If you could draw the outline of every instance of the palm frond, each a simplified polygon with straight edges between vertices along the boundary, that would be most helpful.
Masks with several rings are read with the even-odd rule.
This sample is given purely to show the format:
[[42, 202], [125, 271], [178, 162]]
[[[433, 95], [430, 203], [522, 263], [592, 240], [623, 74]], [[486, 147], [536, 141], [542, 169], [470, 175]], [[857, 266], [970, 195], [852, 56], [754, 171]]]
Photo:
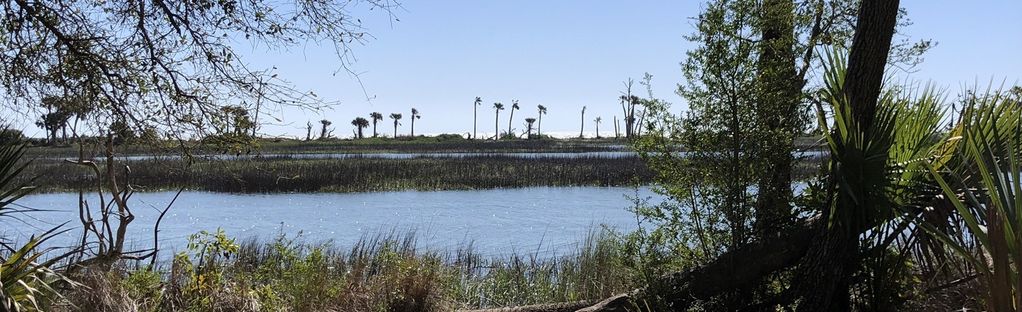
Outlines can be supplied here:
[[[952, 132], [957, 135], [955, 156], [948, 158], [936, 158], [927, 164], [928, 171], [955, 210], [955, 217], [960, 218], [962, 225], [955, 233], [937, 229], [950, 226], [945, 223], [925, 223], [921, 226], [947, 244], [949, 248], [972, 263], [980, 273], [987, 286], [986, 303], [990, 311], [1017, 311], [1022, 308], [1022, 282], [1019, 275], [1022, 271], [1022, 197], [1017, 196], [1022, 192], [1019, 161], [1020, 149], [1020, 108], [1018, 102], [1001, 97], [1000, 92], [990, 92], [967, 108], [961, 121]], [[967, 241], [954, 238], [954, 234], [973, 239], [977, 246], [969, 245]]]
[[30, 184], [36, 179], [32, 178], [16, 184], [16, 179], [28, 165], [28, 162], [20, 162], [24, 154], [25, 145], [7, 145], [5, 146], [0, 146], [0, 217], [9, 217], [16, 213], [21, 213], [30, 211], [30, 209], [24, 208], [13, 207], [12, 203], [24, 196], [28, 194], [36, 188]]

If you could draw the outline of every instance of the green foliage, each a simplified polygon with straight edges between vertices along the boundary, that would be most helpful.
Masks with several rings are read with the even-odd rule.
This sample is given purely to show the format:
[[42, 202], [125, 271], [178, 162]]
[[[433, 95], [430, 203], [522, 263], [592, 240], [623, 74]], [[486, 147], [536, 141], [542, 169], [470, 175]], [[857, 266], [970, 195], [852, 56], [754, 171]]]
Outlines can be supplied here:
[[[24, 244], [12, 246], [6, 241], [6, 237], [0, 236], [4, 250], [0, 251], [0, 311], [46, 311], [53, 299], [60, 296], [55, 289], [59, 286], [75, 286], [75, 284], [53, 269], [56, 264], [67, 256], [47, 253], [51, 250], [42, 247], [47, 240], [62, 233], [57, 226], [39, 235], [30, 237]], [[21, 161], [24, 154], [24, 145], [0, 145], [0, 218], [20, 220], [16, 214], [34, 211], [30, 209], [21, 209], [13, 203], [35, 189], [31, 184], [32, 179], [22, 182], [15, 180], [29, 164]]]
[[4, 146], [20, 144], [26, 139], [22, 131], [8, 128], [0, 125], [0, 145]]
[[189, 252], [178, 255], [169, 276], [147, 269], [125, 272], [113, 270], [86, 281], [90, 289], [75, 289], [70, 298], [78, 310], [129, 311], [380, 311], [448, 311], [458, 308], [479, 308], [567, 301], [598, 299], [636, 287], [628, 275], [635, 268], [627, 267], [620, 241], [611, 232], [595, 232], [571, 255], [552, 257], [511, 255], [487, 260], [469, 248], [446, 253], [419, 250], [412, 235], [381, 235], [364, 237], [348, 250], [342, 250], [328, 244], [309, 244], [296, 237], [280, 236], [270, 242], [236, 244], [220, 231], [193, 235]]
[[43, 261], [41, 257], [45, 255], [45, 251], [39, 251], [43, 243], [59, 233], [54, 228], [38, 237], [34, 236], [16, 249], [4, 254], [0, 254], [0, 310], [16, 312], [23, 311], [47, 311], [50, 304], [54, 299], [59, 297], [56, 287], [60, 285], [73, 285], [73, 283], [55, 270], [51, 269], [63, 256]]
[[925, 89], [919, 94], [897, 89], [884, 93], [879, 100], [875, 115], [870, 126], [864, 129], [859, 116], [855, 116], [843, 90], [845, 61], [840, 51], [834, 51], [828, 54], [829, 68], [825, 77], [826, 87], [821, 93], [821, 101], [828, 104], [832, 117], [833, 126], [829, 126], [823, 107], [819, 109], [819, 121], [831, 155], [830, 177], [837, 194], [826, 211], [831, 225], [856, 232], [871, 228], [892, 219], [901, 207], [909, 206], [921, 190], [917, 186], [923, 177], [921, 169], [922, 162], [937, 145], [935, 139], [943, 114], [939, 100], [942, 96], [933, 89]]
[[1016, 311], [1022, 307], [1022, 287], [1019, 283], [1022, 272], [1022, 205], [1021, 167], [1018, 160], [1022, 155], [1022, 111], [1018, 97], [998, 92], [989, 93], [977, 99], [975, 104], [966, 107], [960, 122], [953, 130], [945, 146], [949, 152], [933, 158], [927, 163], [927, 168], [946, 199], [952, 205], [955, 218], [927, 218], [921, 225], [953, 251], [970, 262], [978, 271], [986, 287], [985, 300], [989, 311]]
[[[163, 284], [163, 277], [159, 272], [150, 268], [145, 268], [137, 270], [131, 271], [126, 277], [121, 280], [120, 285], [124, 290], [127, 296], [137, 303], [140, 308], [144, 308], [148, 307], [148, 311], [157, 311], [157, 307], [161, 305], [164, 299]], [[115, 277], [107, 277], [112, 279]]]
[[[173, 300], [177, 302], [187, 311], [217, 311], [224, 307], [235, 305], [230, 299], [240, 297], [244, 300], [246, 296], [238, 294], [236, 289], [230, 288], [226, 268], [227, 261], [239, 250], [239, 246], [220, 229], [215, 232], [202, 231], [189, 236], [188, 240], [187, 251], [175, 255], [171, 275], [171, 283], [175, 285], [171, 294]], [[223, 301], [218, 295], [227, 298]]]

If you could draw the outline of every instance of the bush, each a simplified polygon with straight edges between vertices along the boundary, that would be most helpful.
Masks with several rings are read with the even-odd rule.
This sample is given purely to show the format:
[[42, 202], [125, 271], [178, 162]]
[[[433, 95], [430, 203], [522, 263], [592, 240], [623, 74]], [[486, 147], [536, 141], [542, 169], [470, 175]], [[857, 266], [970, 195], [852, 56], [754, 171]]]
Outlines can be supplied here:
[[22, 131], [0, 127], [0, 145], [4, 146], [11, 145], [19, 144], [25, 142], [25, 137]]

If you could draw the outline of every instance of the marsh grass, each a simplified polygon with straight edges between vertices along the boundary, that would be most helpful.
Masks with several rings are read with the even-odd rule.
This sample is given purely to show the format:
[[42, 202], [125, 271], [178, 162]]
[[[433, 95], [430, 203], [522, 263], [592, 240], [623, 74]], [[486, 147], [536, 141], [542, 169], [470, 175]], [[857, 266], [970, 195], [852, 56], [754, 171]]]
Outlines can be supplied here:
[[[258, 139], [241, 149], [219, 147], [215, 144], [204, 144], [196, 142], [157, 141], [144, 144], [126, 144], [117, 146], [118, 155], [180, 155], [185, 151], [193, 155], [226, 154], [243, 153], [249, 155], [268, 154], [337, 153], [396, 153], [455, 152], [584, 152], [617, 151], [627, 148], [628, 142], [610, 139], [542, 139], [524, 140], [520, 139], [495, 141], [487, 140], [468, 140], [456, 135], [440, 135], [434, 136], [401, 137], [397, 138], [331, 139], [320, 140]], [[34, 146], [28, 149], [27, 154], [32, 157], [47, 157], [70, 158], [77, 157], [79, 152], [78, 143], [69, 145], [53, 146]], [[85, 139], [83, 144], [85, 157], [95, 157], [101, 155], [103, 151], [102, 141], [91, 139]]]
[[[360, 158], [336, 159], [299, 159], [277, 158], [241, 160], [204, 160], [189, 165], [183, 160], [140, 160], [123, 162], [131, 171], [128, 181], [134, 186], [143, 190], [159, 190], [183, 187], [194, 190], [249, 193], [286, 192], [363, 192], [367, 191], [481, 189], [545, 186], [621, 186], [650, 181], [652, 174], [637, 157], [605, 158], [592, 157], [574, 158], [538, 158], [528, 159], [511, 156], [492, 155], [457, 158], [422, 158], [400, 159]], [[31, 175], [40, 175], [39, 183], [46, 186], [49, 191], [76, 190], [80, 187], [94, 185], [95, 176], [85, 168], [54, 161], [40, 162], [30, 167]]]
[[598, 299], [633, 287], [616, 238], [608, 232], [597, 232], [580, 244], [573, 254], [560, 256], [519, 255], [488, 259], [472, 250], [471, 245], [452, 251], [431, 251], [418, 248], [413, 234], [385, 234], [366, 236], [347, 249], [327, 244], [310, 244], [299, 238], [281, 236], [270, 242], [247, 241], [239, 244], [219, 231], [201, 233], [190, 238], [189, 251], [176, 257], [172, 264], [156, 270], [124, 263], [113, 270], [83, 270], [77, 278], [86, 286], [69, 290], [59, 311], [448, 311], [456, 309], [505, 306], [562, 301]]

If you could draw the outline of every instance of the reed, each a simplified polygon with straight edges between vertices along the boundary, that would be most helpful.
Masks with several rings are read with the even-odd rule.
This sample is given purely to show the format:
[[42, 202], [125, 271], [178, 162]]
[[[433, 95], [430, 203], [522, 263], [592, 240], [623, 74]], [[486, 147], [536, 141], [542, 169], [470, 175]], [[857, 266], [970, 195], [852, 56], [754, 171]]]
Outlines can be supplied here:
[[[158, 190], [182, 187], [195, 190], [226, 192], [346, 192], [383, 191], [415, 189], [420, 190], [480, 189], [544, 186], [618, 186], [649, 182], [653, 175], [637, 157], [610, 158], [587, 157], [577, 158], [525, 158], [495, 155], [458, 158], [422, 158], [400, 159], [359, 158], [337, 159], [299, 159], [283, 158], [236, 160], [204, 160], [189, 165], [183, 160], [147, 160], [125, 161], [124, 165], [131, 170], [128, 180], [134, 187], [144, 190]], [[38, 161], [30, 167], [29, 176], [40, 175], [38, 183], [46, 186], [49, 191], [76, 190], [81, 187], [94, 185], [95, 175], [83, 168], [55, 161]]]
[[238, 244], [221, 232], [193, 236], [190, 252], [178, 255], [168, 269], [153, 269], [123, 264], [114, 270], [85, 271], [80, 279], [87, 286], [71, 290], [56, 311], [166, 311], [177, 310], [200, 311], [447, 311], [466, 308], [480, 308], [548, 302], [597, 299], [635, 286], [626, 278], [618, 239], [606, 232], [597, 232], [580, 245], [574, 254], [557, 257], [546, 257], [536, 254], [487, 259], [472, 250], [471, 245], [451, 251], [431, 251], [418, 248], [413, 233], [388, 233], [365, 237], [347, 250], [328, 244], [311, 244], [299, 238], [282, 236], [269, 242], [251, 240]]

